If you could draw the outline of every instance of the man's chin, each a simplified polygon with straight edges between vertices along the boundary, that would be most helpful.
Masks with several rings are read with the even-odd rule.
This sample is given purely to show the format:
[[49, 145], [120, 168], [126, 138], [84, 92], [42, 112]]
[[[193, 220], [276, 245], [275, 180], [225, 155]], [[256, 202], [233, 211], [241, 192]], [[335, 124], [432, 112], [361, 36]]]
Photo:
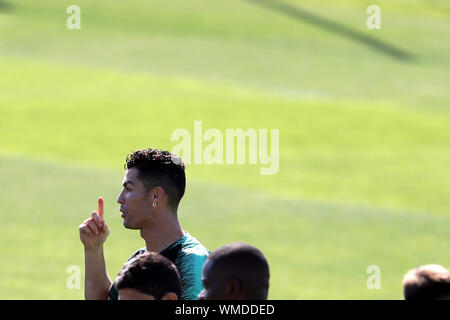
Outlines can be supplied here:
[[123, 222], [123, 226], [127, 229], [133, 230], [137, 230], [139, 229], [138, 227], [133, 225], [127, 221], [125, 219]]

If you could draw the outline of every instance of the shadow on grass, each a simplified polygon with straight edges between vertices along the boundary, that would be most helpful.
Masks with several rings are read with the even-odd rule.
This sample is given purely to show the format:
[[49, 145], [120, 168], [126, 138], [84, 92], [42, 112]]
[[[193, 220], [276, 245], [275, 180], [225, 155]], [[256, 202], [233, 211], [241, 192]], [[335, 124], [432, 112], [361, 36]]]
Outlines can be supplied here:
[[272, 0], [242, 0], [277, 12], [278, 12], [299, 21], [305, 22], [333, 33], [343, 36], [367, 46], [394, 59], [404, 62], [413, 62], [414, 58], [412, 54], [380, 40], [366, 35], [365, 34], [352, 29], [344, 25], [297, 7], [292, 6], [286, 3]]

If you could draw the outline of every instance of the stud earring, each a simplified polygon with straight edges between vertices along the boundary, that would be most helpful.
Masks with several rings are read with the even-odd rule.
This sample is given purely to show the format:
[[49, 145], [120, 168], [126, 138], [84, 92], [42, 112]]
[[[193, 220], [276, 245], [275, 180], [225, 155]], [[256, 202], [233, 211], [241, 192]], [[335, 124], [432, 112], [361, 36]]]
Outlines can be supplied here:
[[154, 207], [158, 206], [157, 205], [156, 202], [153, 202], [152, 205]]

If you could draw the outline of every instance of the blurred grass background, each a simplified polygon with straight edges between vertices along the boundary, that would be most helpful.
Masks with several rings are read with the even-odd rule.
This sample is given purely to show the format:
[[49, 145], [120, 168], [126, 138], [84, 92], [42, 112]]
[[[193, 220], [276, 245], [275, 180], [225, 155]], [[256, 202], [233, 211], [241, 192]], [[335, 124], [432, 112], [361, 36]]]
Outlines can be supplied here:
[[[112, 232], [105, 246], [109, 276], [114, 277], [130, 254], [144, 243], [137, 232], [124, 230], [115, 200], [120, 188], [125, 157], [130, 151], [151, 146], [171, 150], [176, 143], [169, 139], [174, 129], [185, 128], [193, 133], [193, 120], [203, 120], [203, 130], [235, 128], [280, 129], [280, 170], [276, 176], [259, 176], [260, 165], [188, 165], [188, 187], [179, 212], [182, 226], [212, 250], [231, 241], [245, 241], [260, 247], [270, 261], [271, 275], [270, 299], [402, 299], [401, 278], [408, 269], [424, 263], [437, 263], [449, 267], [450, 149], [449, 108], [450, 58], [450, 5], [445, 1], [225, 1], [190, 0], [109, 2], [76, 1], [81, 9], [81, 30], [66, 29], [68, 1], [42, 1], [35, 3], [20, 1], [0, 1], [0, 176], [4, 186], [0, 199], [1, 216], [4, 227], [0, 235], [0, 278], [4, 285], [0, 290], [1, 299], [83, 299], [83, 290], [67, 290], [68, 265], [84, 266], [82, 249], [77, 227], [95, 208], [98, 195], [105, 197], [106, 214]], [[373, 3], [381, 6], [382, 30], [371, 31], [366, 28], [366, 8]], [[366, 267], [379, 264], [382, 272], [381, 290], [366, 289]]]

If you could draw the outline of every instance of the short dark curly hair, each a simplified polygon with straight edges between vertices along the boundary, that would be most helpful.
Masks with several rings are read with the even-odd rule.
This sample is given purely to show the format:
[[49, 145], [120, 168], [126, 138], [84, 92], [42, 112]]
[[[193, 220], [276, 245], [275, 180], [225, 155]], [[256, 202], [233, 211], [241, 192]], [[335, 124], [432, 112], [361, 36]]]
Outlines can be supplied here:
[[147, 251], [133, 258], [124, 265], [115, 281], [115, 286], [117, 290], [126, 289], [134, 289], [140, 292], [151, 295], [157, 300], [160, 300], [166, 293], [171, 292], [175, 293], [180, 299], [182, 292], [182, 284], [180, 276], [176, 267], [170, 260], [155, 252], [149, 252]]
[[450, 297], [450, 272], [442, 266], [438, 265], [424, 265], [411, 270], [404, 276], [403, 283], [404, 296], [405, 300], [420, 300], [449, 299]]
[[125, 167], [127, 169], [134, 168], [138, 170], [138, 177], [146, 187], [149, 190], [157, 186], [162, 187], [168, 196], [168, 203], [170, 207], [177, 209], [180, 201], [184, 194], [186, 185], [185, 166], [180, 157], [177, 156], [167, 151], [150, 148], [136, 151], [127, 156]]

